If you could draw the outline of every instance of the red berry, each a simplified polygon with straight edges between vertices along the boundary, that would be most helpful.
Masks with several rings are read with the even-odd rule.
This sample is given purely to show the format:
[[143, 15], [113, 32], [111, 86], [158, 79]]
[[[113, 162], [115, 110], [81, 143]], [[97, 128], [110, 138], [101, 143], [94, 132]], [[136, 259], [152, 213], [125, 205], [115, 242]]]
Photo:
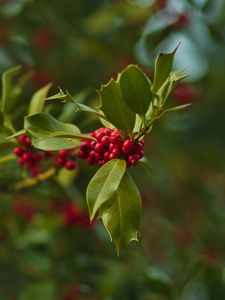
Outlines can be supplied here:
[[112, 159], [118, 158], [112, 153], [110, 153], [109, 158], [109, 160], [114, 160]]
[[65, 162], [65, 160], [63, 158], [59, 157], [58, 159], [57, 157], [56, 164], [58, 166], [64, 166]]
[[22, 156], [23, 160], [26, 161], [31, 161], [32, 157], [32, 156], [29, 152], [25, 152]]
[[21, 157], [23, 155], [24, 151], [24, 149], [20, 148], [14, 148], [13, 151], [13, 153], [17, 156]]
[[111, 152], [116, 148], [117, 148], [117, 145], [110, 143], [109, 146], [108, 151]]
[[24, 135], [20, 135], [18, 138], [18, 141], [21, 143], [25, 144], [26, 136], [27, 135], [22, 134]]
[[33, 169], [32, 167], [30, 171], [31, 175], [32, 176], [34, 177], [37, 176], [40, 172], [39, 168], [35, 167], [33, 167]]
[[44, 151], [44, 157], [49, 158], [53, 156], [54, 155], [53, 151]]
[[87, 158], [88, 156], [88, 152], [81, 150], [78, 152], [78, 158], [83, 159]]
[[95, 141], [91, 141], [90, 145], [92, 149], [93, 147], [94, 149], [94, 147], [96, 143]]
[[110, 137], [105, 135], [105, 136], [102, 137], [101, 142], [102, 145], [107, 146], [110, 144]]
[[104, 145], [101, 143], [96, 143], [94, 147], [95, 152], [99, 153], [103, 153], [105, 149]]
[[132, 152], [134, 148], [134, 144], [132, 140], [125, 140], [123, 144], [122, 149], [123, 153], [127, 154]]
[[85, 140], [81, 142], [80, 147], [81, 150], [86, 151], [90, 149], [91, 145], [89, 144], [91, 144], [91, 140]]
[[113, 151], [111, 153], [113, 154], [114, 158], [118, 158], [120, 155], [120, 150], [117, 148], [113, 149]]
[[66, 150], [59, 150], [58, 153], [58, 157], [62, 158], [66, 158], [64, 157], [68, 156], [68, 151]]
[[96, 133], [96, 138], [99, 142], [102, 138], [103, 137], [105, 136], [104, 132], [100, 131], [102, 132]]
[[118, 145], [122, 143], [122, 139], [119, 134], [117, 134], [112, 136], [111, 135], [110, 141], [113, 145], [114, 144]]
[[74, 161], [70, 160], [68, 161], [64, 164], [64, 167], [69, 170], [75, 169], [76, 165], [76, 163]]
[[130, 163], [132, 165], [136, 165], [139, 159], [139, 157], [135, 155], [129, 155], [127, 159], [128, 163]]
[[31, 145], [31, 141], [30, 141], [29, 137], [25, 136], [27, 137], [24, 139], [24, 142], [26, 146], [30, 146]]
[[18, 164], [22, 166], [26, 163], [25, 162], [23, 158], [21, 156], [18, 160]]
[[137, 154], [139, 158], [140, 160], [144, 155], [144, 151], [142, 150]]
[[139, 154], [141, 150], [142, 151], [143, 150], [143, 146], [141, 142], [137, 142], [139, 143], [135, 143], [134, 146], [133, 152], [136, 154]]
[[100, 161], [102, 159], [102, 155], [99, 153], [95, 153], [95, 157], [94, 155], [96, 161]]
[[109, 155], [112, 154], [108, 151], [104, 153], [104, 159], [107, 160], [109, 159]]
[[42, 158], [42, 156], [38, 153], [37, 153], [33, 155], [33, 157], [35, 161], [36, 162], [40, 161]]
[[86, 160], [89, 165], [94, 165], [95, 163], [95, 159], [91, 157], [88, 157]]

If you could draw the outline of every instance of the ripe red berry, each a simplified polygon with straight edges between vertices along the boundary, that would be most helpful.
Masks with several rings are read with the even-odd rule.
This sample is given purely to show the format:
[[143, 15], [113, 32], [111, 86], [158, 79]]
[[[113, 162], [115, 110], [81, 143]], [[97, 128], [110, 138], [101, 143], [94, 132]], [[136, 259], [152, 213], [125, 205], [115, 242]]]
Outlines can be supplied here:
[[112, 136], [111, 135], [110, 142], [113, 144], [117, 144], [117, 145], [122, 143], [122, 139], [119, 134], [117, 134]]
[[24, 151], [24, 149], [20, 148], [15, 148], [14, 147], [13, 152], [16, 156], [21, 157], [23, 155]]
[[25, 152], [22, 156], [23, 160], [26, 161], [31, 161], [32, 157], [32, 156], [29, 152]]
[[110, 153], [113, 154], [114, 158], [118, 158], [120, 155], [121, 154], [119, 149], [118, 148], [114, 148], [112, 152]]
[[54, 155], [53, 151], [44, 151], [44, 157], [49, 158], [50, 158]]
[[25, 161], [21, 156], [18, 160], [18, 164], [22, 166], [25, 164]]
[[58, 166], [64, 166], [65, 162], [65, 160], [63, 158], [59, 157], [58, 159], [57, 157], [56, 164]]
[[88, 156], [88, 152], [86, 151], [80, 150], [78, 153], [78, 158], [83, 159], [87, 158]]
[[63, 158], [64, 158], [68, 155], [68, 151], [66, 150], [59, 150], [58, 153], [58, 157]]
[[94, 147], [95, 152], [99, 153], [103, 153], [105, 149], [104, 145], [101, 143], [96, 143]]
[[134, 148], [134, 144], [132, 140], [127, 140], [125, 141], [124, 142], [122, 148], [123, 153], [127, 154], [132, 152]]
[[94, 165], [95, 163], [95, 159], [91, 157], [88, 157], [86, 160], [89, 165]]
[[110, 143], [110, 137], [108, 136], [103, 136], [101, 140], [101, 144], [105, 146], [109, 145]]
[[70, 160], [68, 161], [64, 164], [64, 167], [69, 170], [72, 170], [76, 168], [76, 163], [74, 161]]

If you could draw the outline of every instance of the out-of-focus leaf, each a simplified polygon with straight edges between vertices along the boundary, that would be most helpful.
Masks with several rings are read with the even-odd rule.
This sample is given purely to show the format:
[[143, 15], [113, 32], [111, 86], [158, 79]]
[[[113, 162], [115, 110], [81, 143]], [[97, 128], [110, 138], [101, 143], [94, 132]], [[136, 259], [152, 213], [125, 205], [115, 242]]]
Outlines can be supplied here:
[[100, 216], [112, 240], [116, 246], [118, 256], [121, 249], [125, 247], [129, 242], [133, 240], [138, 241], [137, 235], [139, 228], [140, 224], [141, 212], [141, 198], [138, 190], [136, 185], [132, 179], [128, 174], [125, 174], [122, 179], [116, 192], [111, 199], [105, 202], [101, 207]]
[[88, 184], [86, 196], [91, 220], [93, 219], [97, 211], [101, 206], [104, 202], [111, 198], [116, 192], [123, 176], [126, 170], [126, 164], [125, 160], [120, 159], [116, 159], [108, 162], [101, 167], [96, 173]]
[[20, 72], [21, 67], [19, 66], [12, 68], [3, 73], [2, 78], [2, 96], [1, 109], [3, 113], [8, 113], [10, 108], [11, 108], [11, 103], [9, 102], [13, 101], [13, 97], [15, 96], [15, 88], [12, 84], [12, 78]]
[[165, 273], [158, 269], [151, 267], [146, 271], [146, 278], [147, 284], [148, 284], [151, 291], [157, 293], [165, 295], [169, 299], [174, 299], [174, 295], [175, 291], [172, 281], [170, 279]]
[[49, 84], [48, 84], [40, 89], [34, 93], [32, 97], [30, 102], [28, 111], [28, 115], [31, 115], [42, 112], [44, 107], [45, 101], [44, 101], [48, 93], [48, 92], [52, 85], [50, 82]]
[[153, 173], [149, 159], [145, 157], [143, 157], [138, 163], [143, 166], [143, 167], [147, 172], [148, 174], [152, 176], [153, 174]]
[[54, 284], [50, 282], [44, 282], [40, 283], [34, 283], [26, 286], [22, 294], [19, 299], [20, 300], [42, 300], [40, 299], [47, 300], [55, 300], [56, 298], [56, 289]]

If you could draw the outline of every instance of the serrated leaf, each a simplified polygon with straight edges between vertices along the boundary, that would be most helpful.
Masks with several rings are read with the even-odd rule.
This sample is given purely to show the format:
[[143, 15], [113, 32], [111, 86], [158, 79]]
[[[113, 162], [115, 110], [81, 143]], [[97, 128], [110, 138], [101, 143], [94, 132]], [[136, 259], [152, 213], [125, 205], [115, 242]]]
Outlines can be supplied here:
[[96, 213], [103, 203], [109, 199], [114, 195], [117, 190], [121, 180], [126, 170], [126, 164], [125, 160], [120, 159], [116, 159], [108, 162], [101, 167], [96, 173], [91, 180], [88, 185], [86, 194], [89, 211], [91, 221], [96, 214]]
[[151, 83], [149, 79], [139, 67], [135, 65], [129, 65], [121, 74], [119, 77], [119, 82], [122, 95], [124, 100], [127, 105], [133, 112], [138, 114], [144, 116], [149, 107], [152, 96], [151, 87]]
[[125, 247], [129, 242], [133, 240], [138, 241], [137, 236], [140, 224], [141, 212], [141, 198], [137, 187], [132, 178], [126, 173], [123, 177], [117, 190], [113, 197], [109, 200], [104, 203], [101, 207], [101, 216], [103, 223], [116, 247], [117, 253], [119, 255], [121, 249]]
[[171, 71], [173, 62], [174, 56], [179, 45], [175, 48], [175, 50], [169, 53], [160, 53], [157, 57], [155, 62], [154, 75], [153, 85], [152, 88], [153, 92], [157, 93], [157, 92], [166, 80], [168, 77]]
[[45, 99], [48, 93], [48, 92], [52, 85], [51, 82], [35, 92], [32, 97], [30, 102], [28, 111], [28, 115], [32, 115], [43, 111], [43, 108], [45, 103]]
[[111, 79], [108, 84], [102, 86], [101, 91], [100, 89], [99, 93], [101, 100], [101, 105], [100, 107], [106, 117], [110, 123], [112, 123], [115, 127], [124, 131], [131, 134], [135, 123], [135, 113], [131, 111], [127, 105], [126, 104], [122, 96], [119, 83], [117, 82], [113, 79]]
[[12, 85], [12, 78], [16, 75], [17, 75], [21, 68], [21, 66], [17, 66], [15, 67], [10, 69], [3, 73], [2, 78], [2, 96], [1, 109], [3, 113], [7, 113], [8, 112], [10, 107], [11, 107], [11, 101], [13, 96], [14, 88]]
[[67, 90], [65, 94], [61, 88], [59, 88], [59, 92], [54, 95], [53, 95], [49, 97], [45, 98], [45, 100], [60, 100], [64, 102], [76, 104], [75, 100], [74, 99]]

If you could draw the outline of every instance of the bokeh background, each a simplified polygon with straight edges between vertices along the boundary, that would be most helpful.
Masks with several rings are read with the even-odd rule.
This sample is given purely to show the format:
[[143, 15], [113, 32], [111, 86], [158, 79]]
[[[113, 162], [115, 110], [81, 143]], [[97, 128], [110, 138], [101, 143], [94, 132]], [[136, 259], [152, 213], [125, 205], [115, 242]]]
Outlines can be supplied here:
[[[22, 64], [22, 73], [30, 72], [31, 78], [24, 84], [19, 100], [10, 113], [19, 131], [32, 93], [49, 82], [54, 82], [52, 93], [60, 86], [88, 104], [95, 104], [97, 100], [96, 90], [130, 63], [136, 63], [152, 78], [154, 61], [158, 53], [171, 51], [180, 43], [174, 62], [174, 69], [187, 68], [186, 72], [191, 75], [175, 88], [168, 105], [177, 105], [192, 102], [192, 106], [184, 111], [174, 112], [160, 120], [146, 141], [145, 152], [151, 162], [154, 174], [150, 178], [139, 166], [130, 170], [141, 190], [144, 206], [141, 227], [140, 242], [128, 244], [119, 258], [101, 223], [89, 224], [85, 199], [85, 188], [95, 169], [83, 165], [75, 172], [64, 174], [30, 186], [17, 184], [26, 180], [27, 176], [14, 160], [10, 161], [0, 160], [0, 300], [165, 300], [170, 299], [193, 300], [221, 300], [225, 299], [225, 132], [225, 83], [225, 4], [223, 0], [68, 0], [61, 1], [48, 0], [0, 0], [0, 73], [11, 67]], [[96, 120], [84, 114], [75, 114], [68, 105], [50, 104], [48, 111], [64, 120], [77, 123], [84, 131], [94, 130], [101, 125]], [[9, 153], [2, 146], [0, 152], [2, 158]]]

